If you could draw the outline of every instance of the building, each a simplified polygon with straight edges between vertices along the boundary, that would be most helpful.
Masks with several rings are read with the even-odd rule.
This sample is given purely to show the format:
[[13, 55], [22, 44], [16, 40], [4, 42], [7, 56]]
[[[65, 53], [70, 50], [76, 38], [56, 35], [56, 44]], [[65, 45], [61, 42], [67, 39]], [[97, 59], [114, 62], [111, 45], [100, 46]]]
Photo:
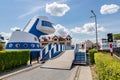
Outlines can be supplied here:
[[93, 42], [89, 40], [86, 40], [85, 42], [86, 46], [86, 50], [87, 50], [93, 47]]
[[80, 43], [81, 48], [85, 48], [87, 50], [93, 47], [93, 42], [89, 40], [85, 40], [85, 42]]
[[66, 46], [71, 46], [72, 41], [72, 37], [70, 35], [58, 36], [56, 35], [54, 36], [42, 37], [39, 39], [41, 48], [45, 47], [47, 44], [54, 44], [52, 45], [57, 44], [62, 44]]
[[[101, 48], [99, 49], [104, 50], [109, 50], [110, 49], [109, 44], [106, 38], [102, 38], [100, 42]], [[117, 46], [118, 42], [117, 40], [114, 40], [112, 44], [113, 44], [113, 48], [116, 48], [118, 45]]]
[[116, 40], [117, 44], [117, 47], [120, 47], [120, 40]]
[[98, 46], [98, 50], [102, 49], [101, 48], [101, 45], [99, 41], [96, 45], [96, 43], [93, 44], [93, 48], [97, 49], [97, 45]]

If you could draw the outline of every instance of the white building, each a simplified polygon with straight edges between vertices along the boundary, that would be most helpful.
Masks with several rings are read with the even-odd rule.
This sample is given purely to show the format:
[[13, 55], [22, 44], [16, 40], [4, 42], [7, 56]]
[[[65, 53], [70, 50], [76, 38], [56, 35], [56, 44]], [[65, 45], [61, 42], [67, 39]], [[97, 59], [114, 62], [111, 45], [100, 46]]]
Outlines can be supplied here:
[[85, 40], [85, 42], [80, 43], [80, 47], [82, 48], [82, 47], [86, 49], [87, 50], [91, 48], [92, 48], [93, 44], [93, 42], [89, 40]]
[[120, 40], [116, 40], [117, 44], [117, 47], [120, 47]]
[[[107, 40], [108, 39], [102, 38], [100, 42], [101, 48], [99, 49], [104, 50], [109, 50], [110, 48], [109, 44]], [[113, 48], [116, 48], [118, 43], [117, 40], [114, 40], [112, 44], [113, 44]], [[120, 40], [119, 42], [119, 47], [120, 45]]]

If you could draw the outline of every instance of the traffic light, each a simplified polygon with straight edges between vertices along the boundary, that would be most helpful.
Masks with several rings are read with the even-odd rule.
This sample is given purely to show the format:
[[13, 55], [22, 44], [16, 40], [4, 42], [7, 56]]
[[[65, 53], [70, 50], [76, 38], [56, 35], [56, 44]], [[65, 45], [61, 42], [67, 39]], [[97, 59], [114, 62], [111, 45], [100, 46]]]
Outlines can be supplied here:
[[113, 42], [113, 37], [112, 33], [108, 33], [107, 36], [108, 43], [109, 42]]

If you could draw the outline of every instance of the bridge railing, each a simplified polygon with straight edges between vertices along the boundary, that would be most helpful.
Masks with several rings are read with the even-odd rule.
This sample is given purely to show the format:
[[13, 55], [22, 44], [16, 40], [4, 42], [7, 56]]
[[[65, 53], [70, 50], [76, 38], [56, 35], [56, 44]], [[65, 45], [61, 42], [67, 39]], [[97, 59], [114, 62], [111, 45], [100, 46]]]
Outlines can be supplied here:
[[52, 58], [58, 55], [64, 50], [65, 50], [65, 47], [64, 46], [60, 44], [61, 45], [57, 44], [53, 45], [52, 44], [48, 44], [46, 47], [41, 50], [40, 54], [41, 60], [47, 60]]
[[74, 54], [77, 52], [79, 52], [79, 44], [76, 44], [74, 50]]
[[65, 49], [64, 45], [59, 44], [55, 44], [53, 48], [49, 51], [49, 55], [51, 59], [52, 58], [55, 57], [61, 53], [63, 53], [61, 52], [65, 50]]
[[41, 59], [45, 59], [43, 58], [49, 59], [49, 54], [48, 54], [51, 49], [53, 46], [52, 44], [49, 44], [47, 45], [40, 51], [40, 55]]

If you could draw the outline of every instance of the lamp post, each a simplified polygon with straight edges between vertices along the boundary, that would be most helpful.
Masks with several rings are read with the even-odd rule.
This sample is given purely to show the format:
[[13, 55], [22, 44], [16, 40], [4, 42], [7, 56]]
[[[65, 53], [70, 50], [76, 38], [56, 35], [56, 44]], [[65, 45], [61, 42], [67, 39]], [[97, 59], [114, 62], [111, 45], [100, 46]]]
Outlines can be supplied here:
[[98, 51], [98, 40], [97, 27], [97, 19], [96, 15], [92, 9], [91, 12], [91, 13], [94, 15], [90, 17], [93, 18], [94, 17], [95, 18], [95, 22], [96, 34], [96, 48]]

